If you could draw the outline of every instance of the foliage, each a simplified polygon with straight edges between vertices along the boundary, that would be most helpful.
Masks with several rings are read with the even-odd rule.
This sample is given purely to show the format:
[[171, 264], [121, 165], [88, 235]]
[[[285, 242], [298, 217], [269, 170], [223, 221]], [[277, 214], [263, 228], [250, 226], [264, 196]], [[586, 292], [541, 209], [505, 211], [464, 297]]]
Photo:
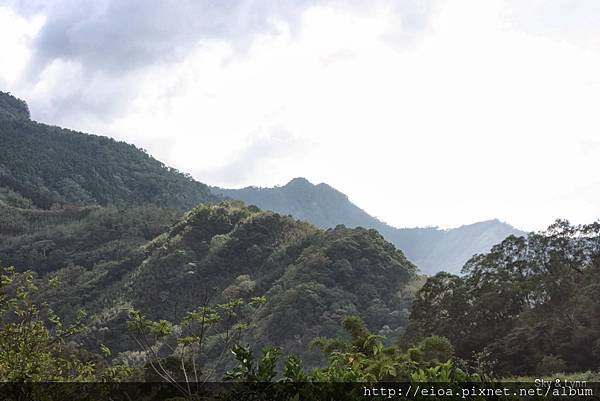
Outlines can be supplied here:
[[276, 367], [281, 351], [273, 347], [266, 347], [262, 349], [262, 355], [259, 361], [255, 365], [253, 354], [249, 347], [244, 347], [236, 344], [231, 350], [237, 362], [237, 366], [227, 372], [224, 377], [224, 380], [234, 380], [246, 382], [271, 382], [277, 374]]
[[565, 372], [567, 368], [564, 360], [559, 357], [552, 355], [545, 355], [541, 360], [538, 365], [536, 371], [541, 376], [547, 376], [553, 374]]
[[233, 202], [216, 205], [197, 207], [188, 213], [164, 235], [158, 237], [147, 246], [147, 256], [133, 274], [129, 286], [128, 300], [133, 306], [154, 320], [184, 318], [186, 311], [198, 308], [206, 291], [216, 303], [228, 302], [230, 298], [266, 295], [267, 302], [252, 319], [253, 328], [245, 336], [255, 352], [267, 345], [283, 347], [289, 352], [301, 355], [309, 368], [321, 363], [323, 357], [306, 349], [316, 335], [337, 335], [341, 320], [348, 314], [363, 313], [369, 326], [379, 331], [387, 325], [393, 332], [400, 332], [407, 316], [401, 312], [408, 308], [410, 300], [400, 294], [398, 290], [411, 283], [415, 276], [413, 267], [402, 254], [373, 230], [339, 228], [324, 231], [289, 218]]
[[89, 270], [108, 262], [117, 262], [121, 260], [136, 257], [137, 249], [166, 230], [181, 215], [178, 211], [150, 205], [144, 206], [116, 207], [72, 207], [50, 210], [30, 210], [0, 205], [0, 257], [4, 263], [12, 265], [21, 271], [35, 265], [36, 272], [45, 274], [70, 266], [79, 266]]
[[[544, 232], [508, 238], [485, 254], [476, 255], [465, 264], [462, 277], [442, 272], [428, 279], [416, 295], [409, 319], [413, 294], [421, 282], [412, 263], [376, 230], [336, 225], [342, 220], [331, 210], [351, 213], [351, 225], [375, 226], [396, 243], [404, 243], [411, 253], [459, 255], [465, 238], [481, 247], [482, 232], [503, 236], [507, 228], [497, 222], [459, 229], [465, 236], [432, 229], [395, 231], [351, 205], [344, 195], [322, 184], [316, 187], [323, 208], [317, 207], [303, 180], [292, 180], [283, 199], [290, 195], [301, 211], [311, 204], [311, 221], [328, 221], [328, 230], [234, 201], [216, 204], [222, 198], [211, 194], [206, 186], [150, 157], [141, 149], [107, 138], [74, 132], [30, 121], [26, 103], [0, 92], [0, 261], [16, 266], [5, 271], [0, 284], [0, 379], [7, 381], [115, 381], [129, 379], [197, 383], [224, 372], [231, 381], [335, 382], [346, 381], [451, 381], [477, 378], [466, 373], [515, 375], [596, 369], [600, 364], [600, 223], [574, 227], [561, 220]], [[231, 346], [235, 361], [223, 358]], [[398, 341], [391, 341], [407, 327], [406, 334]], [[282, 362], [282, 350], [293, 354]], [[91, 312], [89, 317], [79, 313], [83, 308]], [[277, 191], [264, 192], [267, 198]]]
[[426, 338], [417, 345], [404, 352], [397, 345], [385, 346], [383, 337], [374, 335], [367, 329], [360, 318], [353, 316], [344, 320], [343, 327], [350, 337], [349, 339], [338, 338], [334, 339], [317, 338], [313, 345], [319, 348], [327, 355], [328, 363], [324, 369], [315, 369], [312, 375], [313, 380], [328, 382], [383, 382], [403, 381], [426, 382], [437, 381], [446, 382], [473, 379], [460, 369], [454, 366], [453, 348], [446, 338], [435, 336]]
[[[262, 297], [254, 297], [247, 301], [240, 299], [234, 299], [228, 302], [210, 305], [208, 296], [206, 296], [200, 307], [193, 311], [188, 312], [177, 326], [166, 320], [153, 321], [147, 318], [138, 311], [134, 310], [129, 310], [129, 320], [127, 325], [136, 342], [147, 356], [147, 363], [161, 380], [175, 383], [179, 381], [192, 382], [206, 381], [214, 378], [213, 371], [210, 367], [207, 355], [215, 348], [220, 349], [220, 354], [216, 361], [212, 359], [212, 364], [218, 364], [228, 349], [239, 340], [243, 332], [250, 328], [249, 319], [255, 311], [267, 301]], [[180, 361], [177, 371], [166, 367], [163, 360], [174, 357]]]
[[149, 204], [182, 209], [187, 209], [201, 202], [214, 202], [220, 199], [209, 191], [208, 187], [154, 159], [140, 148], [105, 137], [80, 133], [30, 121], [26, 105], [21, 101], [0, 92], [0, 186], [16, 193], [36, 207], [47, 209], [55, 206], [74, 205], [102, 205], [117, 204], [140, 205]]
[[325, 229], [342, 224], [349, 227], [362, 227], [376, 230], [399, 249], [426, 274], [433, 274], [441, 270], [458, 273], [464, 263], [475, 254], [489, 251], [490, 248], [510, 235], [520, 235], [525, 234], [505, 223], [495, 220], [490, 220], [446, 230], [434, 227], [416, 228], [395, 228], [370, 215], [351, 202], [346, 195], [324, 183], [314, 185], [304, 178], [295, 178], [285, 185], [271, 188], [248, 187], [240, 189], [227, 189], [212, 187], [213, 193], [240, 200], [248, 204], [256, 205], [264, 210], [269, 210], [305, 221]]
[[523, 374], [553, 370], [579, 371], [597, 368], [600, 364], [598, 341], [600, 332], [600, 223], [572, 227], [567, 221], [558, 221], [547, 230], [524, 237], [510, 237], [492, 249], [490, 253], [475, 256], [464, 267], [465, 276], [459, 277], [441, 273], [429, 279], [416, 296], [405, 341], [410, 342], [429, 335], [438, 334], [449, 338], [460, 356], [486, 368], [488, 372], [500, 375]]
[[27, 120], [30, 116], [29, 110], [27, 105], [24, 101], [17, 98], [11, 95], [10, 93], [0, 92], [0, 121], [5, 120], [18, 120], [23, 119]]
[[[76, 323], [71, 325], [64, 325], [60, 317], [44, 304], [38, 304], [33, 301], [33, 296], [38, 289], [34, 282], [34, 275], [30, 272], [18, 273], [12, 268], [6, 268], [0, 279], [0, 316], [2, 324], [0, 331], [0, 380], [11, 382], [85, 381], [120, 380], [126, 378], [131, 371], [125, 366], [114, 366], [108, 369], [100, 369], [97, 359], [93, 355], [82, 350], [69, 340], [87, 329], [84, 322], [86, 315], [82, 310]], [[61, 285], [55, 281], [50, 285]]]
[[[89, 332], [80, 336], [88, 348], [98, 350], [103, 344], [113, 351], [108, 359], [140, 365], [142, 358], [134, 352], [140, 347], [126, 333], [127, 312], [133, 308], [154, 321], [180, 322], [189, 310], [198, 310], [207, 294], [213, 304], [223, 304], [234, 299], [266, 295], [269, 302], [250, 321], [252, 328], [243, 335], [254, 351], [268, 345], [282, 347], [301, 356], [308, 367], [315, 367], [323, 362], [322, 356], [307, 349], [315, 336], [335, 336], [339, 331], [340, 323], [347, 314], [362, 314], [371, 329], [390, 335], [398, 334], [406, 324], [411, 294], [403, 289], [411, 287], [417, 279], [414, 266], [397, 250], [373, 230], [338, 228], [325, 232], [305, 223], [236, 202], [197, 206], [173, 224], [178, 212], [153, 206], [107, 207], [74, 207], [49, 211], [0, 206], [4, 221], [16, 221], [1, 227], [0, 259], [15, 264], [20, 271], [34, 265], [38, 274], [59, 279], [64, 284], [57, 289], [39, 282], [40, 296], [72, 323], [79, 309], [84, 308], [94, 315]], [[206, 358], [214, 362], [220, 358], [214, 338]]]

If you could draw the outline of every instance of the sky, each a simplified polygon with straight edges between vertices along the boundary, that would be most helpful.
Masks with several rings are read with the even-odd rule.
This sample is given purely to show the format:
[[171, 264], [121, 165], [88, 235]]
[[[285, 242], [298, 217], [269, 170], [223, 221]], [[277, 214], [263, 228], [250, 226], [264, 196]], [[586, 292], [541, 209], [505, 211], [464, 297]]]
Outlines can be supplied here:
[[314, 183], [325, 182], [348, 195], [350, 200], [371, 214], [396, 227], [435, 226], [446, 228], [496, 218], [526, 230], [541, 230], [560, 217], [580, 224], [600, 219], [600, 2], [593, 0], [464, 0], [342, 1], [332, 0], [224, 1], [192, 0], [0, 0], [0, 88], [27, 101], [34, 120], [123, 140], [141, 147], [158, 159], [210, 185], [231, 187], [283, 185], [294, 177], [304, 177]]

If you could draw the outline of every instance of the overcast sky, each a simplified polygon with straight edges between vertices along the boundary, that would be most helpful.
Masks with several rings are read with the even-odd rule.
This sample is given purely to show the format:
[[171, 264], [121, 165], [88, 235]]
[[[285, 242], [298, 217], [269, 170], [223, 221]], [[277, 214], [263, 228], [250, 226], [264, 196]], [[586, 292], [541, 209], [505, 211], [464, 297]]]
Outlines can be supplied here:
[[497, 217], [525, 230], [542, 229], [558, 217], [588, 223], [600, 218], [600, 4], [597, 0], [465, 1], [314, 1], [82, 0], [0, 1], [0, 88], [28, 101], [34, 120], [109, 136], [144, 147], [156, 158], [208, 184], [229, 187], [282, 185], [296, 176], [333, 185], [366, 211], [395, 226], [454, 226]]

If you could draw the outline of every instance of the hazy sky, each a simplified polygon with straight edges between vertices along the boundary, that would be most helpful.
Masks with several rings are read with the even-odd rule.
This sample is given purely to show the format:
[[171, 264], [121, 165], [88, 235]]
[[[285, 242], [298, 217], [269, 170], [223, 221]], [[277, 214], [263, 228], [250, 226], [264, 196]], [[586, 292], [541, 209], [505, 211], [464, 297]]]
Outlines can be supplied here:
[[464, 0], [458, 1], [313, 1], [83, 0], [0, 1], [0, 88], [28, 101], [34, 119], [79, 130], [107, 135], [141, 146], [157, 158], [209, 184], [229, 187], [282, 185], [297, 175], [335, 186], [366, 211], [395, 226], [455, 226], [496, 217], [524, 229], [542, 229], [558, 217], [588, 223], [600, 218], [600, 4], [597, 0], [499, 1]]

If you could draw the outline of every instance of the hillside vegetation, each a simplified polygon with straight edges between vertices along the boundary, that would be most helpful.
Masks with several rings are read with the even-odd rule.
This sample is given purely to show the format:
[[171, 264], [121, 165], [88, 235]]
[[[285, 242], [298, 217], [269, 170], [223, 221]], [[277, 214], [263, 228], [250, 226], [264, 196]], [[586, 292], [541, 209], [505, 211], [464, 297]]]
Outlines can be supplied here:
[[391, 244], [385, 241], [375, 230], [351, 229], [341, 226], [325, 231], [291, 218], [234, 203], [197, 207], [170, 226], [175, 214], [165, 215], [157, 207], [118, 208], [84, 208], [33, 212], [4, 206], [1, 210], [24, 222], [21, 230], [13, 229], [3, 232], [0, 258], [22, 270], [32, 265], [40, 275], [49, 274], [64, 284], [58, 289], [45, 288], [43, 297], [70, 322], [82, 307], [99, 317], [94, 323], [95, 330], [83, 340], [93, 349], [103, 343], [126, 356], [136, 349], [129, 339], [124, 323], [129, 309], [134, 308], [150, 318], [178, 321], [188, 312], [197, 309], [207, 296], [213, 302], [226, 302], [239, 298], [266, 296], [267, 301], [259, 313], [249, 322], [253, 327], [247, 338], [257, 349], [262, 345], [273, 344], [305, 357], [310, 367], [318, 364], [318, 354], [309, 352], [309, 344], [315, 337], [339, 335], [341, 321], [348, 315], [362, 315], [369, 330], [396, 337], [403, 331], [408, 319], [413, 288], [417, 279], [414, 266]]
[[[249, 382], [292, 382], [379, 381], [444, 382], [571, 374], [567, 377], [597, 377], [600, 357], [600, 223], [576, 226], [560, 220], [544, 232], [509, 236], [489, 250], [469, 258], [460, 276], [442, 272], [426, 279], [390, 240], [394, 234], [412, 251], [434, 259], [443, 254], [451, 263], [513, 229], [494, 220], [443, 232], [436, 229], [397, 230], [376, 221], [382, 231], [339, 225], [324, 229], [286, 215], [209, 194], [207, 187], [161, 164], [137, 148], [105, 138], [68, 131], [29, 121], [26, 105], [7, 95], [0, 96], [4, 118], [0, 125], [0, 269], [0, 381], [165, 381], [189, 396], [189, 390], [179, 384], [222, 379]], [[352, 214], [351, 225], [368, 226], [370, 217], [350, 203], [344, 195], [323, 184], [315, 187], [303, 180], [295, 180], [283, 190], [249, 190], [258, 204], [262, 193], [299, 213], [313, 209], [303, 217], [332, 222]]]
[[31, 121], [25, 113], [27, 105], [0, 91], [0, 117], [7, 114], [20, 117], [0, 119], [0, 199], [15, 206], [47, 208], [66, 205], [152, 204], [188, 210], [199, 203], [219, 201], [219, 197], [212, 194], [206, 185], [200, 183], [170, 167], [166, 166], [134, 146], [105, 137], [80, 133]]
[[24, 101], [13, 96], [8, 93], [0, 92], [0, 121], [17, 120], [28, 120], [30, 116], [29, 110], [27, 105]]
[[526, 237], [510, 237], [487, 253], [472, 258], [463, 268], [464, 276], [460, 277], [446, 273], [440, 273], [428, 279], [415, 298], [407, 338], [412, 341], [434, 334], [447, 337], [456, 348], [457, 354], [464, 358], [487, 366], [488, 370], [496, 374], [545, 375], [553, 373], [597, 370], [600, 364], [600, 223], [573, 227], [564, 221], [559, 221], [544, 232], [533, 233]]
[[291, 215], [299, 219], [310, 222], [322, 228], [332, 228], [339, 224], [343, 224], [349, 227], [362, 227], [375, 229], [405, 253], [408, 258], [420, 268], [423, 273], [432, 274], [441, 271], [459, 273], [464, 263], [474, 255], [489, 251], [491, 247], [511, 235], [523, 235], [526, 234], [505, 223], [495, 220], [486, 221], [447, 230], [435, 228], [395, 228], [373, 217], [352, 203], [346, 195], [323, 183], [315, 185], [303, 178], [295, 178], [282, 187], [266, 188], [250, 187], [239, 189], [226, 189], [211, 187], [213, 193], [244, 201], [248, 204], [253, 204], [263, 209]]

